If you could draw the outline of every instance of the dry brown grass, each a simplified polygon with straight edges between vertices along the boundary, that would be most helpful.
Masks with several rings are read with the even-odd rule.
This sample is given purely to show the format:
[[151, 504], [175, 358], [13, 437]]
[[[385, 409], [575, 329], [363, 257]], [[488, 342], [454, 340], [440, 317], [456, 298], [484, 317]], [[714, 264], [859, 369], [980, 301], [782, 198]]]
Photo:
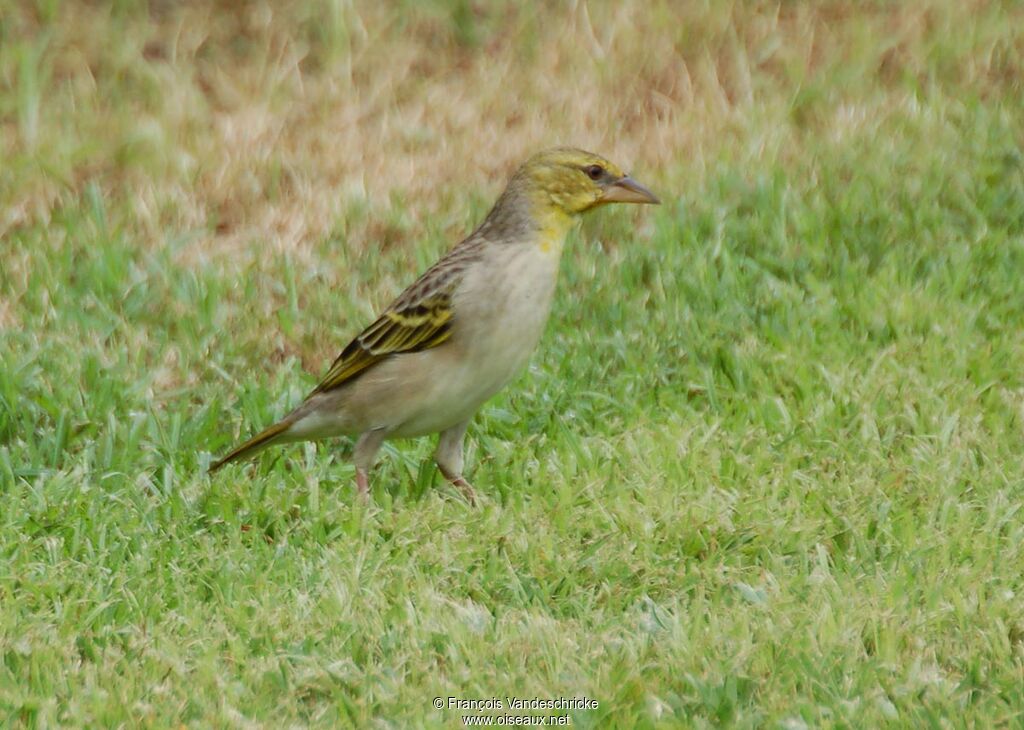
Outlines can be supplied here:
[[[527, 9], [516, 4], [393, 4], [309, 0], [292, 2], [152, 4], [152, 8], [115, 12], [98, 3], [67, 3], [53, 19], [26, 2], [1, 12], [5, 31], [0, 70], [6, 83], [23, 86], [17, 109], [2, 109], [1, 232], [49, 219], [56, 207], [79, 198], [88, 185], [99, 185], [139, 245], [161, 246], [170, 231], [200, 232], [186, 257], [251, 257], [268, 246], [304, 254], [337, 223], [351, 200], [365, 200], [379, 211], [398, 193], [418, 216], [445, 211], [464, 220], [467, 192], [490, 198], [515, 162], [546, 144], [572, 144], [598, 150], [635, 169], [661, 190], [683, 190], [718, 160], [758, 166], [800, 157], [809, 132], [838, 145], [924, 94], [960, 95], [1020, 82], [1022, 35], [998, 21], [989, 3], [774, 3], [572, 2]], [[375, 246], [380, 229], [353, 230], [352, 240]]]

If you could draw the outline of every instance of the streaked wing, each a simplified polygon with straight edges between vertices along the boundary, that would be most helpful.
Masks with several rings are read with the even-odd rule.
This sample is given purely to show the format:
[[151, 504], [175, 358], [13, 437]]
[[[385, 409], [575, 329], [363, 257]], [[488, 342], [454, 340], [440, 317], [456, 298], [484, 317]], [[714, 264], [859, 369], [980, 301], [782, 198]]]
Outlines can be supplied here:
[[450, 336], [452, 313], [450, 292], [440, 292], [409, 307], [390, 308], [345, 347], [314, 392], [321, 392], [335, 388], [347, 382], [384, 358], [393, 354], [423, 350], [439, 345]]
[[452, 297], [466, 266], [478, 257], [480, 247], [467, 241], [440, 260], [409, 287], [369, 326], [347, 345], [336, 359], [320, 384], [314, 389], [313, 394], [333, 389], [348, 382], [380, 361], [392, 355], [426, 350], [441, 344], [450, 337], [453, 317]]

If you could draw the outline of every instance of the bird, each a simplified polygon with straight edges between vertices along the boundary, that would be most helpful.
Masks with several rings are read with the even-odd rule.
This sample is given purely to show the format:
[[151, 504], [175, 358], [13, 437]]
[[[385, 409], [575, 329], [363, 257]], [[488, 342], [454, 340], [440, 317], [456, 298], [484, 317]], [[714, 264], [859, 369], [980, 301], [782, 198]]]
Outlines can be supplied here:
[[444, 477], [461, 491], [470, 504], [476, 504], [475, 492], [464, 475], [463, 441], [472, 416], [523, 369], [538, 344], [550, 314], [564, 241], [573, 225], [586, 212], [611, 203], [660, 204], [659, 197], [606, 158], [574, 147], [556, 147], [535, 153], [517, 168], [504, 190], [479, 226], [413, 282], [340, 352], [322, 380], [296, 408], [210, 465], [210, 473], [273, 445], [343, 436], [355, 437], [353, 456], [357, 494], [366, 499], [369, 491], [369, 475], [384, 440], [440, 433], [433, 459]]

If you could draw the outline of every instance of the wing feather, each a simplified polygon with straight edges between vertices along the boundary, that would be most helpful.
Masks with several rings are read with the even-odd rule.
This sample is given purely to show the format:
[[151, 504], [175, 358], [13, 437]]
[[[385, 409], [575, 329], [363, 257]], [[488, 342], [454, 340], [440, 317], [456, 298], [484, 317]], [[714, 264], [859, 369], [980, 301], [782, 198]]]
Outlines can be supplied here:
[[313, 393], [328, 391], [349, 382], [382, 360], [396, 354], [421, 351], [438, 346], [450, 338], [453, 316], [452, 297], [467, 265], [479, 257], [479, 246], [467, 241], [450, 252], [409, 287], [372, 323], [367, 327], [343, 349]]

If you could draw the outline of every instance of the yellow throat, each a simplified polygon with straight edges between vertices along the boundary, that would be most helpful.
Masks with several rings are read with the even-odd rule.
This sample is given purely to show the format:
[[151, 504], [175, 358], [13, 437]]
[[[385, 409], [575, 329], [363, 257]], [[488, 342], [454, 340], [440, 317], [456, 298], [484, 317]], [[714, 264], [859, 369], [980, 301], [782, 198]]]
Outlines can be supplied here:
[[569, 214], [557, 206], [540, 204], [535, 206], [534, 217], [539, 227], [538, 234], [539, 238], [538, 243], [542, 251], [557, 254], [561, 253], [567, 234], [577, 220], [577, 216]]

